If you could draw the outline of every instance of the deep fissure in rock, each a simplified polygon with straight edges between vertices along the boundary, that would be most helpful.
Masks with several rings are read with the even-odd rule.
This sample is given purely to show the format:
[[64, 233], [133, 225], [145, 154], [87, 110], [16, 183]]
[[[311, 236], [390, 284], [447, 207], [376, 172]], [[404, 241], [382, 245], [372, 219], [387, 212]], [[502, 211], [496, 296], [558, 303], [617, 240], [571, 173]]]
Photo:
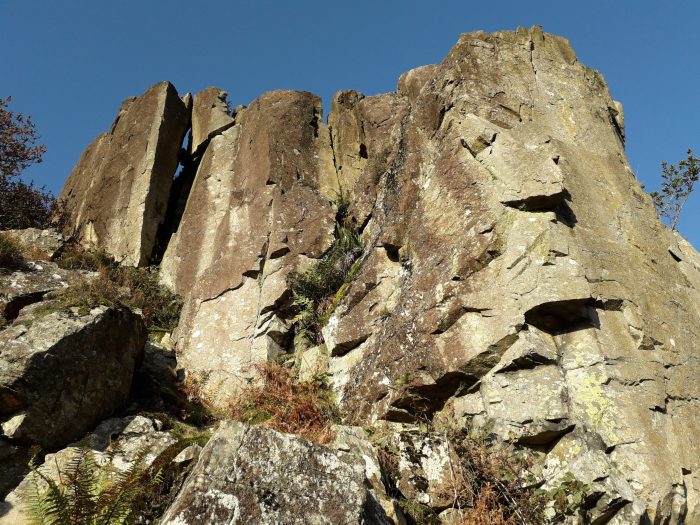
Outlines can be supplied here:
[[172, 236], [177, 230], [181, 221], [198, 168], [209, 141], [203, 146], [198, 149], [202, 153], [198, 155], [190, 154], [192, 139], [192, 133], [191, 128], [186, 135], [186, 142], [181, 149], [179, 155], [179, 167], [172, 184], [169, 196], [168, 203], [164, 219], [158, 229], [156, 240], [150, 263], [154, 265], [160, 264]]

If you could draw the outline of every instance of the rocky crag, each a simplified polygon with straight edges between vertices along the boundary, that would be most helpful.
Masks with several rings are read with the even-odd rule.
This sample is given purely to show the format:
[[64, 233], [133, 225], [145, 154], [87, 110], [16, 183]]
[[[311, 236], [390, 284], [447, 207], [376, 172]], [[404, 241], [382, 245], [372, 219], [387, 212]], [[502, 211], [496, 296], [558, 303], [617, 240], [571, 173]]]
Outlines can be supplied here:
[[[70, 217], [63, 234], [130, 266], [160, 265], [160, 281], [182, 296], [185, 306], [173, 334], [177, 373], [214, 406], [241, 393], [257, 376], [259, 364], [294, 358], [301, 376], [327, 375], [345, 424], [335, 442], [325, 447], [270, 430], [222, 422], [165, 515], [163, 523], [407, 523], [395, 500], [395, 490], [433, 509], [443, 523], [457, 523], [451, 498], [438, 488], [455, 451], [424, 429], [442, 425], [479, 430], [529, 452], [537, 485], [550, 490], [573, 480], [587, 487], [586, 497], [568, 523], [657, 524], [700, 523], [700, 409], [698, 341], [700, 334], [700, 254], [662, 224], [626, 159], [623, 111], [599, 73], [579, 63], [567, 40], [534, 28], [509, 32], [464, 34], [442, 62], [404, 73], [395, 92], [367, 97], [353, 90], [338, 93], [324, 122], [320, 98], [308, 92], [274, 91], [232, 111], [218, 87], [180, 97], [170, 83], [161, 83], [123, 104], [110, 131], [98, 137], [83, 154], [61, 193]], [[0, 285], [15, 321], [0, 334], [0, 412], [6, 450], [38, 443], [57, 450], [84, 435], [125, 401], [145, 340], [136, 314], [104, 306], [81, 317], [53, 314], [28, 328], [20, 322], [54, 285], [28, 284], [25, 296], [14, 285], [27, 270]], [[304, 324], [297, 277], [328, 258], [348, 234], [357, 240], [334, 264], [346, 266], [343, 283], [325, 298], [320, 322]], [[68, 396], [52, 426], [40, 427], [47, 415], [46, 398], [80, 383], [83, 399], [97, 375], [106, 374], [102, 387], [118, 394], [105, 401], [90, 393], [91, 411], [75, 426], [75, 402]], [[375, 449], [359, 427], [383, 427], [404, 457], [399, 485], [388, 487]], [[83, 355], [85, 366], [72, 365], [78, 344], [102, 348], [105, 364], [86, 376], [92, 357]], [[42, 366], [51, 355], [68, 385], [53, 384]], [[121, 333], [117, 347], [96, 345], [94, 338], [109, 339]]]

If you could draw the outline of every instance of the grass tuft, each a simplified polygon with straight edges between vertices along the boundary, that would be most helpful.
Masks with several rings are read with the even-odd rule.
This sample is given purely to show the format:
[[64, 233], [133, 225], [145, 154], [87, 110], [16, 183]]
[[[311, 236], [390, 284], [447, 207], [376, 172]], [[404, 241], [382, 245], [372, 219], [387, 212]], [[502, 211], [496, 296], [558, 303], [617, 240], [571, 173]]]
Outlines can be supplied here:
[[98, 277], [91, 279], [87, 279], [64, 290], [57, 299], [46, 305], [42, 312], [76, 309], [83, 315], [96, 306], [124, 307], [141, 311], [147, 328], [152, 332], [165, 332], [173, 330], [177, 324], [182, 306], [181, 298], [159, 283], [157, 272], [152, 269], [119, 266], [105, 252], [90, 252], [75, 248], [63, 252], [56, 261], [61, 268], [97, 271]]
[[11, 270], [21, 267], [25, 262], [25, 258], [23, 254], [23, 248], [21, 244], [9, 235], [0, 232], [0, 271], [5, 270]]
[[117, 265], [114, 261], [105, 251], [94, 251], [86, 250], [75, 244], [67, 244], [62, 250], [60, 254], [55, 261], [60, 268], [71, 270], [78, 270], [99, 271], [104, 268], [110, 268]]

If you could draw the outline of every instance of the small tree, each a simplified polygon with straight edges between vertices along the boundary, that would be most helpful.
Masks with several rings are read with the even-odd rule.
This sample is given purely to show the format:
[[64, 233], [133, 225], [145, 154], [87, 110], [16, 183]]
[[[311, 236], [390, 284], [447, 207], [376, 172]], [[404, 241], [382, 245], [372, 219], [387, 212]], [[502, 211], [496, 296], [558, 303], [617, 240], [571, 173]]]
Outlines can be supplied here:
[[694, 184], [698, 181], [700, 173], [700, 159], [693, 156], [693, 152], [691, 148], [687, 152], [687, 159], [681, 160], [677, 166], [662, 161], [662, 185], [660, 191], [655, 191], [650, 194], [652, 198], [660, 217], [670, 222], [671, 229], [675, 230], [682, 210], [693, 189]]
[[18, 175], [31, 164], [41, 162], [41, 158], [46, 149], [44, 145], [35, 145], [39, 137], [34, 124], [30, 116], [24, 117], [21, 113], [16, 114], [6, 108], [11, 100], [11, 96], [0, 100], [0, 179], [10, 180]]
[[41, 158], [46, 148], [41, 144], [36, 144], [39, 137], [31, 117], [10, 111], [7, 107], [11, 100], [11, 96], [0, 100], [0, 229], [18, 229], [32, 227], [44, 228], [50, 225], [52, 217], [59, 215], [55, 197], [43, 187], [35, 187], [33, 182], [27, 183], [17, 179], [22, 171], [32, 164], [41, 162]]

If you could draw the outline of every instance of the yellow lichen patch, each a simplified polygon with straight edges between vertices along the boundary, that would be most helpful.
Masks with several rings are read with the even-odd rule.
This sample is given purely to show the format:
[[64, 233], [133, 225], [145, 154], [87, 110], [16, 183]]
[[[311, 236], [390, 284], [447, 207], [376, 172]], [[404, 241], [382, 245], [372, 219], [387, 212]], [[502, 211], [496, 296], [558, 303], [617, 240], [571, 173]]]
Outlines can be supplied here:
[[582, 416], [591, 429], [596, 431], [608, 446], [615, 444], [618, 440], [615, 421], [617, 414], [615, 402], [606, 395], [603, 386], [608, 378], [602, 373], [590, 368], [584, 368], [568, 372], [567, 377], [567, 383], [578, 408], [582, 410]]

